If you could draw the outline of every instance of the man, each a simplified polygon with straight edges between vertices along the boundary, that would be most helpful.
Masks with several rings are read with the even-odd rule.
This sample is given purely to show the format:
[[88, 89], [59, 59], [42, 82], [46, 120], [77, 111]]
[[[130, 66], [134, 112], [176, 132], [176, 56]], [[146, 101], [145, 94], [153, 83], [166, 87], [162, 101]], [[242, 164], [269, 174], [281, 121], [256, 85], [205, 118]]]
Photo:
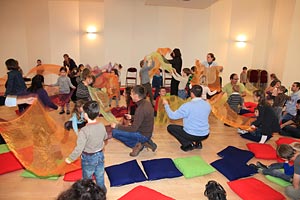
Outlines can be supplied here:
[[189, 151], [195, 149], [202, 149], [202, 143], [201, 141], [207, 138], [209, 134], [209, 127], [208, 118], [211, 111], [210, 104], [201, 98], [202, 92], [202, 87], [199, 85], [194, 85], [191, 90], [191, 96], [192, 100], [184, 104], [176, 111], [172, 111], [169, 106], [168, 101], [164, 99], [163, 102], [166, 111], [169, 118], [174, 120], [183, 118], [183, 126], [179, 125], [171, 124], [167, 127], [168, 132], [172, 135], [180, 142], [181, 146], [180, 148], [184, 151]]
[[299, 186], [300, 182], [300, 160], [299, 151], [298, 151], [290, 145], [286, 144], [281, 144], [277, 149], [277, 153], [279, 157], [287, 161], [294, 161], [294, 172], [292, 184], [291, 186], [287, 186], [285, 189], [285, 194], [291, 199], [299, 199], [300, 197], [300, 190]]
[[138, 155], [142, 151], [145, 146], [149, 148], [154, 152], [156, 150], [157, 146], [151, 139], [154, 127], [154, 111], [153, 107], [151, 103], [145, 99], [146, 91], [144, 87], [139, 85], [137, 85], [132, 88], [130, 96], [137, 106], [134, 116], [127, 114], [124, 116], [129, 120], [133, 120], [132, 124], [128, 126], [126, 125], [112, 123], [111, 126], [113, 128], [112, 134], [115, 139], [119, 140], [132, 149], [132, 151], [129, 155], [134, 157]]
[[284, 113], [283, 114], [282, 119], [282, 123], [284, 123], [288, 121], [293, 119], [296, 115], [297, 113], [296, 104], [297, 102], [300, 98], [300, 83], [298, 82], [294, 82], [292, 85], [291, 90], [293, 93], [291, 95], [291, 99], [286, 102], [286, 109]]
[[233, 92], [233, 87], [234, 85], [238, 85], [239, 87], [239, 92], [243, 98], [244, 97], [246, 96], [246, 92], [245, 88], [243, 84], [238, 82], [239, 79], [237, 74], [234, 73], [230, 75], [230, 82], [225, 85], [222, 89], [222, 93], [227, 93], [228, 98]]

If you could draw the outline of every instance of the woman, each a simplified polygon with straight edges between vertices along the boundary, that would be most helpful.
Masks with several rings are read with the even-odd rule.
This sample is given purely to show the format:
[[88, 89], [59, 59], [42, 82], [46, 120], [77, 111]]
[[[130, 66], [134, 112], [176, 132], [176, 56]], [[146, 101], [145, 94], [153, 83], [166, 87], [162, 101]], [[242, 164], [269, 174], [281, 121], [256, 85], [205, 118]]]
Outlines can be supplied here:
[[49, 97], [46, 91], [43, 87], [44, 82], [44, 78], [43, 76], [38, 74], [32, 78], [32, 82], [30, 87], [29, 87], [27, 91], [31, 93], [33, 93], [37, 94], [39, 99], [45, 107], [48, 107], [57, 110], [58, 108], [58, 106], [53, 103]]
[[[168, 60], [169, 62], [179, 75], [181, 73], [182, 65], [182, 61], [180, 49], [176, 48], [170, 54], [172, 58], [171, 60]], [[171, 89], [170, 94], [178, 96], [178, 89], [179, 81], [178, 81], [172, 77], [171, 82]]]

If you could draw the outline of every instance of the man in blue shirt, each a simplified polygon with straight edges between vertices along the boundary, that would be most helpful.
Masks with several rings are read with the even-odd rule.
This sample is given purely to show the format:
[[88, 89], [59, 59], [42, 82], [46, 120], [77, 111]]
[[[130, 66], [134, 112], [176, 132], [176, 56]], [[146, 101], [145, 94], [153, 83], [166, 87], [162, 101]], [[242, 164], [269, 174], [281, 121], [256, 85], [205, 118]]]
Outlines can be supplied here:
[[199, 85], [194, 85], [191, 90], [191, 96], [192, 100], [184, 104], [176, 111], [172, 111], [169, 106], [167, 100], [163, 99], [163, 103], [166, 111], [169, 118], [174, 120], [183, 118], [183, 126], [179, 125], [173, 124], [168, 125], [167, 129], [169, 133], [175, 137], [181, 144], [180, 148], [184, 151], [189, 151], [195, 149], [201, 149], [202, 145], [201, 141], [205, 139], [209, 136], [209, 127], [208, 118], [211, 111], [211, 108], [209, 103], [201, 98], [202, 92], [202, 87]]

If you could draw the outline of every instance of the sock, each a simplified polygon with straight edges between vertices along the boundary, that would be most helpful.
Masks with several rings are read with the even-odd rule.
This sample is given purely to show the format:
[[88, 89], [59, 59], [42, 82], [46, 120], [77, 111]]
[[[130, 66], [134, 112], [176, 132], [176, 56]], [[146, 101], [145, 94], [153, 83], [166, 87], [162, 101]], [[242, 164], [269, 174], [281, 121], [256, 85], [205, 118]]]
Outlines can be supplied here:
[[267, 139], [267, 135], [262, 135], [261, 137], [261, 141], [260, 139], [259, 143], [264, 144], [265, 143]]

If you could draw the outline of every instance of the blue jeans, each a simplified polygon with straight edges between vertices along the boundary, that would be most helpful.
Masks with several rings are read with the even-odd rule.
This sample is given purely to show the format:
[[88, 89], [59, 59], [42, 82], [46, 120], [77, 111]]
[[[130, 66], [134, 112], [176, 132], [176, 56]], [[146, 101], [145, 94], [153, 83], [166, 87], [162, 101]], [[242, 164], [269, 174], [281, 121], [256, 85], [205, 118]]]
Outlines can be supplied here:
[[294, 117], [294, 116], [288, 113], [287, 113], [281, 117], [281, 122], [284, 123], [288, 121], [293, 119]]
[[98, 185], [106, 191], [106, 188], [104, 182], [104, 155], [102, 151], [94, 154], [89, 155], [82, 153], [81, 157], [82, 173], [82, 178], [92, 179], [93, 174], [95, 176], [97, 185]]
[[150, 138], [147, 137], [143, 135], [139, 132], [131, 132], [123, 131], [118, 129], [113, 129], [112, 132], [113, 139], [114, 138], [120, 141], [126, 145], [127, 146], [131, 148], [136, 147], [134, 146], [138, 143], [143, 143], [147, 142]]
[[185, 88], [184, 90], [178, 90], [178, 97], [183, 98], [181, 99], [186, 99], [187, 96]]

